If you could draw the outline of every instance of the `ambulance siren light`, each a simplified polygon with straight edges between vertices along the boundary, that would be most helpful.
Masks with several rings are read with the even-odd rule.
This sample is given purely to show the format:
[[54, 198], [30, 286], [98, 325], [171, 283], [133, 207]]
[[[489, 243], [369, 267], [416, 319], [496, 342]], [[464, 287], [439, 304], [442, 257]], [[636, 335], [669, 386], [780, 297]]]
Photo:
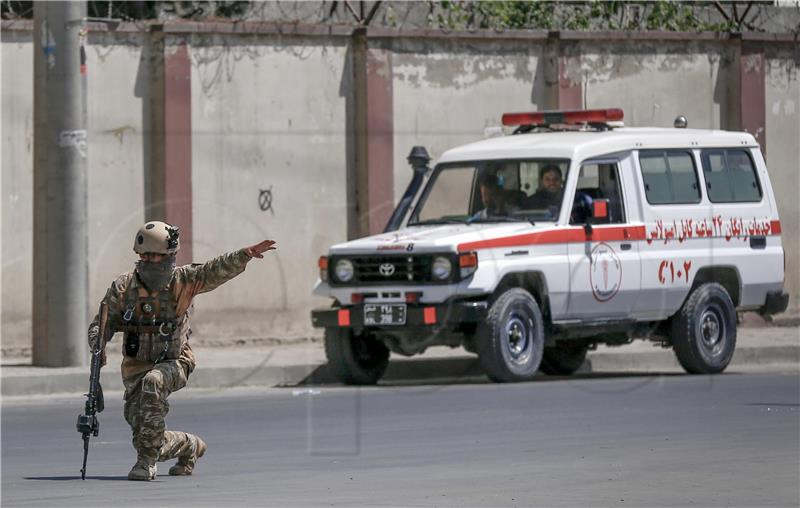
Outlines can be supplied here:
[[616, 108], [611, 108], [607, 109], [583, 110], [554, 111], [509, 113], [502, 114], [502, 124], [507, 127], [516, 126], [531, 126], [561, 124], [599, 124], [623, 120], [624, 113], [622, 109]]

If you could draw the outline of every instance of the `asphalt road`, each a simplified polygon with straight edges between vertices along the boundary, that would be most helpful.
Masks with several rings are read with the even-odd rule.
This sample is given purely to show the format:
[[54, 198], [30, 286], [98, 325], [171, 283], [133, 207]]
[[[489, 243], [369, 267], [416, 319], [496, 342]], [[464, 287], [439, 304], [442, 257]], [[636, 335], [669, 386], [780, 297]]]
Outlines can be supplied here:
[[101, 435], [91, 443], [87, 481], [78, 479], [83, 446], [74, 426], [82, 399], [40, 399], [27, 403], [2, 402], [2, 506], [643, 506], [798, 506], [800, 502], [800, 375], [796, 373], [732, 373], [712, 377], [683, 375], [550, 378], [518, 385], [478, 384], [394, 386], [360, 389], [337, 387], [199, 392], [189, 389], [173, 395], [169, 427], [199, 433], [210, 445], [192, 477], [167, 477], [168, 464], [162, 464], [156, 482], [127, 482], [126, 475], [135, 458], [121, 411], [120, 394], [109, 395], [101, 421]]

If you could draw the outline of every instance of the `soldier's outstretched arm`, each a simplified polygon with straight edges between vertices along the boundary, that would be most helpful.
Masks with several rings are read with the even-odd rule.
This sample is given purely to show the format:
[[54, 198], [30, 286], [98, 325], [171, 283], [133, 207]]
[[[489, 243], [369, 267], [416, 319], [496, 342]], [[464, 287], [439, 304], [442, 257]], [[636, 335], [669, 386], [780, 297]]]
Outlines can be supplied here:
[[263, 258], [263, 253], [275, 249], [275, 240], [265, 240], [252, 246], [220, 256], [202, 264], [180, 267], [182, 282], [190, 284], [192, 295], [210, 291], [240, 274], [244, 271], [248, 262], [253, 258]]

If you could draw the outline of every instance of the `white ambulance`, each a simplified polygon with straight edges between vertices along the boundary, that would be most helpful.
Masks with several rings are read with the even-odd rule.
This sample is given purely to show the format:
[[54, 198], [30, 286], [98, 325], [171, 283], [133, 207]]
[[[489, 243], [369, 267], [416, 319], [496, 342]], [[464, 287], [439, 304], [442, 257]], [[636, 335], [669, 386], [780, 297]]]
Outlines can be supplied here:
[[528, 381], [538, 371], [565, 376], [576, 371], [596, 344], [620, 345], [641, 337], [672, 348], [688, 373], [721, 373], [730, 362], [736, 345], [737, 312], [753, 311], [768, 315], [785, 311], [789, 296], [783, 291], [785, 259], [777, 207], [764, 160], [753, 135], [741, 132], [687, 129], [681, 116], [673, 128], [624, 128], [620, 109], [504, 114], [502, 123], [514, 133], [447, 150], [431, 170], [426, 150], [416, 146], [409, 157], [415, 175], [384, 233], [336, 245], [319, 260], [320, 278], [313, 292], [333, 299], [333, 307], [312, 311], [313, 326], [325, 328], [325, 348], [330, 368], [341, 381], [350, 384], [375, 384], [386, 370], [390, 351], [411, 357], [435, 345], [460, 346], [478, 355], [483, 370], [494, 382]]

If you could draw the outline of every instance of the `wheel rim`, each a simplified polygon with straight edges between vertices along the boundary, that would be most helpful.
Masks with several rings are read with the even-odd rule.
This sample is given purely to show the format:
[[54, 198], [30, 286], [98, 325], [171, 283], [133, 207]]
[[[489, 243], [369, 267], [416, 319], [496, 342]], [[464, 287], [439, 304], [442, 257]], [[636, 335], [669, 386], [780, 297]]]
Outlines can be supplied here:
[[711, 356], [716, 356], [720, 354], [724, 348], [727, 331], [726, 329], [723, 311], [718, 305], [710, 303], [702, 313], [697, 326], [697, 330], [700, 344], [705, 352]]
[[506, 355], [512, 364], [519, 366], [527, 364], [531, 358], [533, 346], [533, 321], [515, 312], [508, 317], [503, 332], [503, 344]]

